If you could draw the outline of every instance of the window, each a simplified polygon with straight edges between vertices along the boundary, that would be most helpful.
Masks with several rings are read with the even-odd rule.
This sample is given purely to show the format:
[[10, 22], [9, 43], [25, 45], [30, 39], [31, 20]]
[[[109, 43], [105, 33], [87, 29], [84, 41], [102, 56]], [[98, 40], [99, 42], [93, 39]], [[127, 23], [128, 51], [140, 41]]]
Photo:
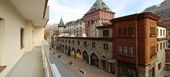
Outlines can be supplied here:
[[69, 39], [69, 43], [70, 45], [70, 41]]
[[96, 46], [95, 47], [95, 42], [92, 42], [92, 47], [95, 48]]
[[155, 77], [155, 72], [154, 67], [150, 69], [150, 75], [149, 73], [150, 77]]
[[156, 50], [155, 52], [156, 48], [157, 47], [153, 46], [150, 48], [150, 58], [151, 58], [156, 55]]
[[162, 50], [162, 43], [160, 43], [160, 50]]
[[160, 29], [160, 36], [162, 36], [162, 29]]
[[133, 34], [133, 28], [132, 27], [128, 27], [128, 35], [132, 36]]
[[78, 45], [80, 45], [80, 41], [77, 41]]
[[20, 46], [22, 50], [24, 47], [24, 28], [21, 28], [20, 31]]
[[158, 70], [162, 69], [161, 68], [161, 63], [159, 63], [158, 66]]
[[109, 37], [109, 30], [103, 30], [103, 37]]
[[134, 52], [133, 47], [128, 47], [128, 56], [129, 56], [133, 57], [134, 56]]
[[72, 41], [74, 45], [74, 40], [72, 40]]
[[130, 36], [134, 35], [134, 28], [132, 27], [126, 27], [124, 28], [119, 28], [118, 31], [118, 35], [120, 36], [124, 35], [122, 36]]
[[118, 35], [120, 35], [121, 37], [122, 33], [122, 28], [119, 28], [118, 31]]
[[123, 35], [125, 35], [126, 37], [127, 33], [127, 28], [123, 28]]
[[87, 46], [87, 42], [85, 40], [84, 45], [86, 48]]
[[150, 27], [150, 36], [156, 35], [156, 28], [154, 27]]
[[104, 45], [104, 50], [109, 50], [109, 44], [104, 44], [103, 47]]
[[123, 55], [123, 51], [122, 46], [119, 46], [119, 53], [117, 54], [122, 55]]
[[163, 36], [165, 36], [165, 30], [163, 30]]
[[165, 48], [165, 41], [163, 44], [163, 48]]
[[127, 56], [128, 56], [127, 53], [128, 55], [127, 47], [125, 45], [123, 52], [124, 50], [124, 55]]

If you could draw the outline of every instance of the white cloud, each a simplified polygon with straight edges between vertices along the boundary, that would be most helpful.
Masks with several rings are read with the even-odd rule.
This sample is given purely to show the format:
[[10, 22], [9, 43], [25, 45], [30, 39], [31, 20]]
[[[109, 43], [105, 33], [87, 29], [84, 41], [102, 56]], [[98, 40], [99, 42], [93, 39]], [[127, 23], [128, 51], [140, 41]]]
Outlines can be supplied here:
[[[80, 18], [88, 11], [95, 1], [96, 0], [49, 0], [50, 12], [50, 19], [49, 24], [56, 23], [58, 23], [61, 17], [63, 17], [64, 22], [66, 22]], [[144, 9], [150, 6], [159, 4], [160, 3], [165, 0], [103, 0], [108, 6], [112, 11], [116, 13], [116, 17], [118, 17], [131, 14], [134, 13], [142, 12]]]
[[86, 9], [86, 8], [81, 7], [77, 7], [77, 5], [72, 6], [72, 7], [69, 5], [64, 5], [60, 3], [63, 1], [55, 0], [51, 0], [51, 2], [50, 0], [48, 4], [50, 7], [50, 19], [49, 24], [56, 23], [58, 23], [61, 17], [63, 17], [63, 19], [66, 23], [67, 22], [71, 20], [75, 20], [82, 17], [87, 10]]

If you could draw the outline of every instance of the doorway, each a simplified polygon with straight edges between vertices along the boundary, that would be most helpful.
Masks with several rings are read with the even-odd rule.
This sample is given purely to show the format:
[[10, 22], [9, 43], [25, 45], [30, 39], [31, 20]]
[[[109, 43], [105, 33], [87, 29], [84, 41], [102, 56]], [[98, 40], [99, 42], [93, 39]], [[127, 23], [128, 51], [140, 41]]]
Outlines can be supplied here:
[[91, 65], [97, 66], [95, 67], [99, 67], [99, 59], [95, 53], [92, 53], [90, 56], [91, 63], [90, 61]]

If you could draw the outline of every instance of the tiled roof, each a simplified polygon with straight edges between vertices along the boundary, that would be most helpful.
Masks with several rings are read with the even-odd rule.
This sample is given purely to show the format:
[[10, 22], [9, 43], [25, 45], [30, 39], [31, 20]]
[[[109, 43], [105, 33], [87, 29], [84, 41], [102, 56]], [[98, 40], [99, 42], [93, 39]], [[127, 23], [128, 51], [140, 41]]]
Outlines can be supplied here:
[[106, 9], [107, 11], [111, 11], [105, 3], [101, 0], [96, 0], [96, 1], [91, 8], [90, 11], [93, 10]]

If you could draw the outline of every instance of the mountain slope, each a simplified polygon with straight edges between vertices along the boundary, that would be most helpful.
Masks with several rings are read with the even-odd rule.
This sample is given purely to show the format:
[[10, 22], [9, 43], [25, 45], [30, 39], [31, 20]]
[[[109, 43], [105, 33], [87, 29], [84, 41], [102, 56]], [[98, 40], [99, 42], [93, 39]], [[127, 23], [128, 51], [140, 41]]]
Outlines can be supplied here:
[[144, 12], [152, 12], [156, 14], [162, 18], [160, 19], [170, 18], [170, 0], [166, 0], [159, 5], [155, 5], [145, 9]]

